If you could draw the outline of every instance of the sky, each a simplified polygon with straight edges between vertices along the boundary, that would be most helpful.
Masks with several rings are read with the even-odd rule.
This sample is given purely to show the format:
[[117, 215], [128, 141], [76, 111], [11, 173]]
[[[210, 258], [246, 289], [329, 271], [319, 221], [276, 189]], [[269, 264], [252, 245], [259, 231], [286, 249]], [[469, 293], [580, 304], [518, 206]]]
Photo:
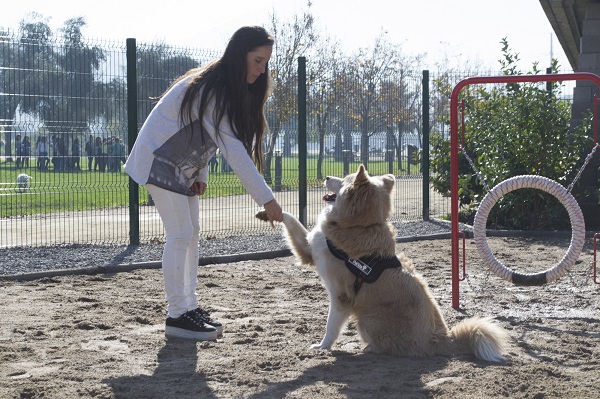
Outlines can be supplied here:
[[[551, 57], [557, 58], [562, 72], [571, 72], [571, 68], [538, 0], [414, 0], [410, 1], [374, 0], [365, 1], [349, 0], [311, 0], [310, 9], [319, 31], [338, 40], [345, 53], [350, 56], [359, 49], [371, 46], [382, 31], [386, 31], [387, 41], [399, 44], [406, 55], [426, 54], [425, 66], [431, 66], [443, 59], [449, 59], [451, 65], [480, 65], [495, 70], [500, 69], [501, 40], [506, 37], [512, 50], [520, 55], [519, 68], [524, 72], [531, 71], [532, 63], [537, 61], [543, 70], [549, 65]], [[0, 16], [0, 27], [15, 29], [28, 12], [37, 12], [48, 18], [50, 27], [54, 30], [70, 18], [84, 16], [88, 25], [82, 31], [87, 38], [123, 41], [128, 38], [135, 38], [139, 42], [164, 42], [168, 45], [216, 50], [224, 49], [228, 39], [235, 30], [244, 25], [269, 25], [269, 18], [274, 12], [281, 21], [289, 21], [295, 14], [300, 15], [307, 9], [308, 0], [217, 0], [176, 0], [172, 2], [145, 2], [137, 0], [106, 0], [102, 1], [70, 0], [18, 0], [4, 3]]]

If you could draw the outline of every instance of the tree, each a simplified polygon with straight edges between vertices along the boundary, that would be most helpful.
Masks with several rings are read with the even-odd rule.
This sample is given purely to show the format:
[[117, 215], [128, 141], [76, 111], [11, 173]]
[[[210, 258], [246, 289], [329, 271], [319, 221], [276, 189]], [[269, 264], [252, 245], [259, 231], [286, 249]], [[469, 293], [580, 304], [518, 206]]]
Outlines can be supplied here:
[[[314, 19], [310, 12], [310, 2], [307, 10], [300, 15], [296, 14], [290, 22], [281, 23], [275, 13], [271, 15], [269, 31], [273, 34], [276, 39], [272, 56], [269, 65], [274, 83], [272, 94], [267, 104], [267, 115], [269, 126], [268, 138], [263, 171], [266, 182], [271, 183], [271, 163], [278, 139], [284, 128], [285, 124], [290, 122], [296, 114], [297, 82], [297, 58], [308, 52], [317, 39], [313, 23]], [[284, 138], [284, 155], [290, 146], [291, 138], [288, 131]]]
[[443, 140], [449, 137], [450, 113], [450, 99], [453, 88], [459, 81], [470, 76], [492, 76], [498, 73], [484, 68], [479, 64], [473, 64], [469, 59], [458, 69], [451, 66], [451, 61], [448, 55], [444, 55], [446, 56], [436, 63], [436, 67], [435, 78], [431, 81], [430, 102], [430, 108], [434, 111], [430, 113], [431, 118], [430, 122], [431, 130], [440, 135]]
[[14, 80], [16, 61], [15, 47], [10, 38], [8, 31], [0, 32], [0, 90], [4, 95], [0, 95], [0, 131], [4, 132], [4, 141], [6, 142], [5, 153], [7, 158], [11, 158], [12, 154], [11, 144], [12, 140], [12, 128], [19, 99], [14, 93]]
[[[360, 134], [361, 140], [360, 150], [362, 163], [367, 167], [369, 160], [369, 138], [375, 133], [388, 130], [390, 119], [399, 117], [392, 110], [398, 111], [397, 107], [391, 106], [389, 89], [393, 86], [388, 83], [403, 77], [401, 71], [410, 64], [414, 67], [418, 62], [420, 56], [410, 60], [402, 55], [400, 46], [387, 41], [384, 31], [376, 39], [373, 47], [369, 49], [359, 49], [358, 54], [347, 59], [346, 63], [347, 83], [346, 106], [354, 123]], [[403, 87], [400, 82], [398, 87]]]
[[50, 41], [51, 37], [51, 30], [48, 25], [48, 19], [37, 13], [30, 13], [20, 22], [19, 31], [19, 40], [15, 42], [7, 31], [0, 41], [0, 60], [2, 67], [0, 71], [0, 79], [2, 90], [6, 95], [0, 96], [0, 119], [5, 130], [6, 156], [10, 159], [11, 155], [13, 126], [17, 110], [23, 113], [37, 113], [39, 105], [42, 103], [46, 92], [44, 79], [38, 71], [44, 70], [55, 61]]
[[163, 43], [155, 43], [147, 45], [139, 45], [136, 53], [137, 59], [138, 121], [144, 122], [156, 103], [158, 99], [175, 79], [194, 67], [198, 67], [202, 60], [195, 59], [184, 50], [177, 50], [170, 47]]
[[[107, 126], [109, 131], [122, 132], [126, 130], [121, 126], [126, 126], [127, 120], [127, 108], [125, 105], [127, 97], [127, 88], [124, 80], [120, 78], [115, 77], [106, 82], [99, 80], [92, 81], [92, 88], [88, 102], [89, 109], [93, 111], [89, 114], [96, 118], [95, 123], [103, 123]], [[119, 135], [117, 133], [110, 135]]]
[[400, 68], [397, 73], [392, 79], [384, 81], [381, 85], [381, 101], [382, 117], [385, 122], [386, 140], [386, 148], [385, 159], [388, 163], [388, 172], [393, 173], [394, 153], [398, 161], [398, 168], [401, 168], [403, 141], [404, 132], [421, 131], [421, 122], [420, 117], [422, 110], [420, 84], [409, 84], [409, 82], [416, 80], [412, 73], [404, 68]]
[[317, 173], [317, 180], [322, 181], [324, 177], [322, 171], [322, 167], [325, 156], [325, 137], [332, 128], [335, 121], [333, 120], [337, 115], [344, 94], [340, 82], [341, 70], [339, 48], [339, 43], [330, 38], [322, 38], [316, 45], [312, 56], [308, 58], [307, 67], [307, 110], [316, 127], [318, 146]]
[[46, 85], [55, 83], [56, 87], [51, 88], [47, 91], [48, 95], [39, 106], [39, 114], [49, 132], [64, 145], [64, 151], [59, 154], [63, 156], [68, 155], [68, 151], [71, 147], [70, 142], [79, 136], [80, 140], [84, 140], [86, 134], [90, 131], [89, 122], [98, 116], [99, 110], [89, 106], [89, 100], [95, 88], [95, 75], [106, 58], [104, 51], [99, 46], [90, 46], [83, 41], [83, 35], [81, 30], [86, 24], [84, 17], [76, 17], [67, 20], [59, 31], [62, 33], [63, 45], [55, 55], [56, 64], [55, 65], [54, 80], [49, 80]]

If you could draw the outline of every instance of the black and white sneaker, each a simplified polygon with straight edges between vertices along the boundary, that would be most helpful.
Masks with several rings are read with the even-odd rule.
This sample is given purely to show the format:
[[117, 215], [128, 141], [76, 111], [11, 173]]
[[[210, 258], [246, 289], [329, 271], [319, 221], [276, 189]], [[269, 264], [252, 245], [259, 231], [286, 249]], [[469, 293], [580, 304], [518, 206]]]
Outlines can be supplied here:
[[218, 335], [216, 328], [203, 322], [196, 316], [195, 311], [188, 311], [179, 317], [175, 318], [168, 317], [166, 320], [165, 335], [168, 337], [173, 337], [198, 340], [203, 341], [209, 341], [216, 340]]
[[222, 337], [223, 332], [223, 328], [222, 324], [218, 321], [211, 318], [210, 313], [199, 307], [192, 311], [199, 320], [204, 323], [215, 328], [217, 332], [218, 337]]

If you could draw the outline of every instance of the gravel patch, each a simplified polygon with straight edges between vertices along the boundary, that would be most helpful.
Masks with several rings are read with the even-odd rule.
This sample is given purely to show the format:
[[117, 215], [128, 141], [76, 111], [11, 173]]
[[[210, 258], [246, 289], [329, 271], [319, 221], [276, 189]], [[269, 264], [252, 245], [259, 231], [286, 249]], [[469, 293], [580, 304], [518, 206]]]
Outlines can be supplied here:
[[[164, 243], [154, 243], [134, 246], [120, 245], [66, 245], [39, 247], [24, 247], [0, 248], [0, 275], [10, 275], [58, 270], [103, 267], [152, 262], [160, 262]], [[235, 254], [250, 254], [286, 250], [287, 246], [279, 230], [275, 230], [272, 235], [248, 236], [249, 235], [206, 240], [202, 239], [200, 243], [200, 258], [217, 257]], [[444, 221], [433, 220], [396, 223], [394, 225], [398, 231], [398, 240], [406, 241], [419, 239], [438, 238], [440, 234], [448, 234], [450, 230], [450, 224]], [[461, 226], [462, 230], [469, 227]]]

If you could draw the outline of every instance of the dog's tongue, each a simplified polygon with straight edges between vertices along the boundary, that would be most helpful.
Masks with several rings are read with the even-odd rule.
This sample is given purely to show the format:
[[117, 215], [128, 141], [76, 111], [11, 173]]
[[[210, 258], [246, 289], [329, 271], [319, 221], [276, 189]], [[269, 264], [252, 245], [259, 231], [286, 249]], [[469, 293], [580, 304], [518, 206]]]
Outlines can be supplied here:
[[336, 198], [336, 194], [334, 193], [330, 194], [327, 194], [322, 197], [322, 200], [328, 202], [334, 202]]

